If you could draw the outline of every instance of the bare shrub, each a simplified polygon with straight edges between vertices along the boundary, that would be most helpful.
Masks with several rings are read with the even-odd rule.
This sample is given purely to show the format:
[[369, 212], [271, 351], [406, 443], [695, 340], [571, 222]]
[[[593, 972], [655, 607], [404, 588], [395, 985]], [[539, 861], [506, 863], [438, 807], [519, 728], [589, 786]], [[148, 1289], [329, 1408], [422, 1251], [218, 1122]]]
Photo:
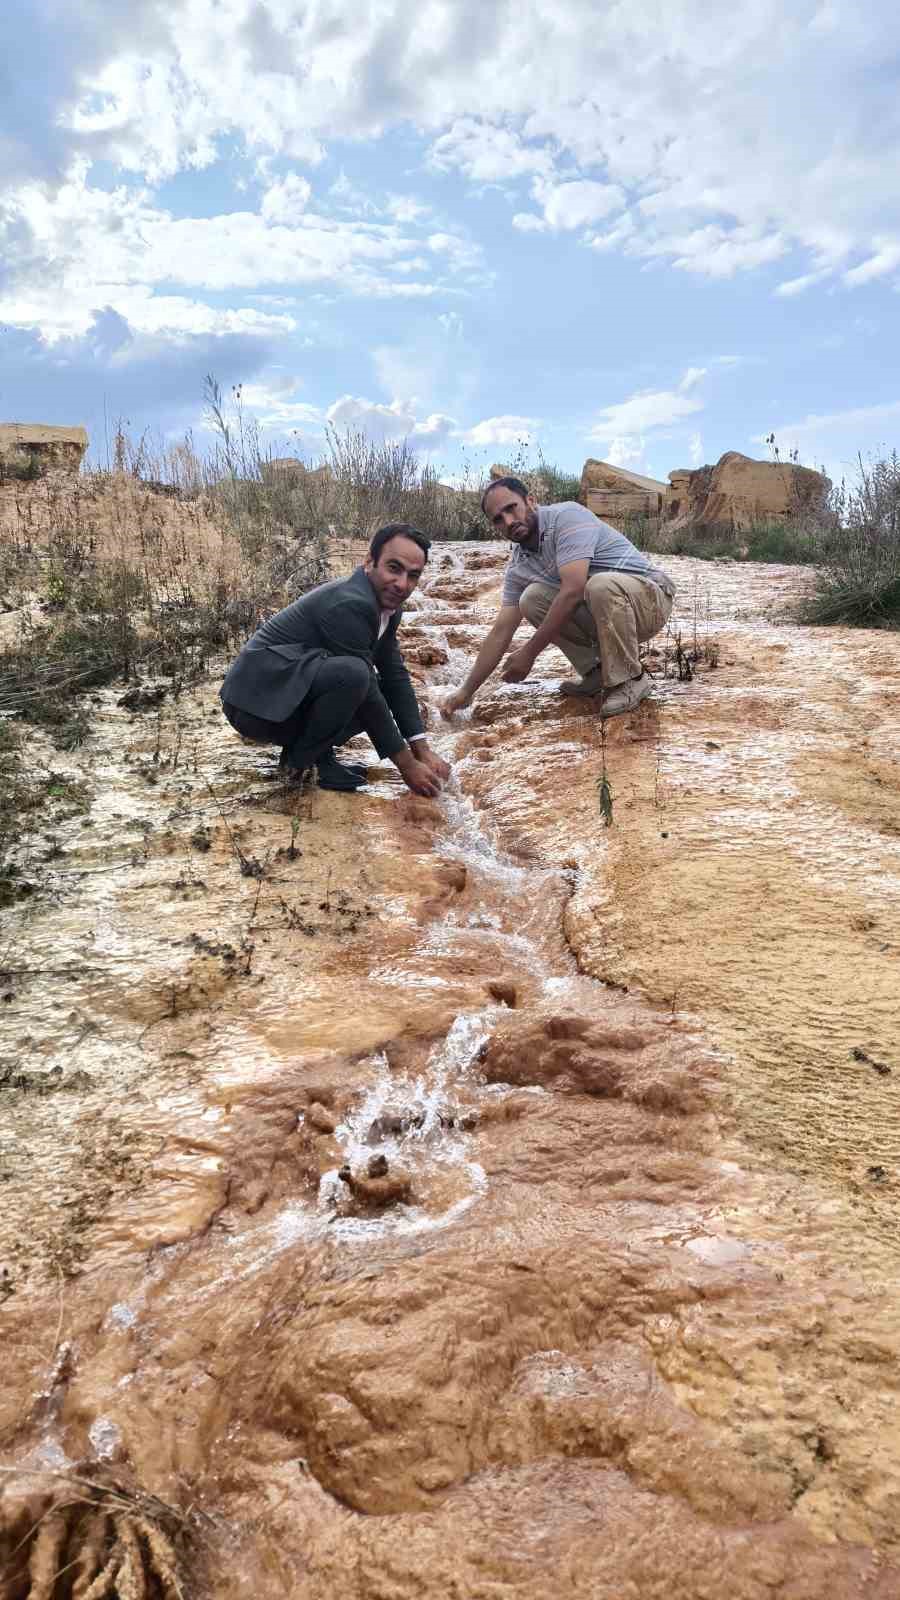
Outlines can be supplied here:
[[483, 537], [485, 526], [480, 516], [480, 493], [473, 487], [454, 488], [442, 482], [436, 469], [430, 464], [423, 465], [407, 439], [375, 442], [363, 433], [348, 429], [341, 433], [331, 429], [328, 434], [328, 466], [333, 484], [337, 522], [346, 533], [369, 539], [379, 526], [391, 521], [405, 521], [421, 529], [429, 538], [454, 540]]
[[895, 452], [866, 464], [859, 457], [857, 482], [849, 486], [844, 483], [832, 494], [829, 506], [830, 515], [820, 533], [821, 564], [817, 570], [813, 592], [801, 603], [797, 616], [807, 623], [846, 623], [863, 627], [900, 628], [900, 456]]
[[[579, 500], [581, 489], [581, 475], [566, 472], [555, 464], [547, 461], [539, 446], [533, 456], [531, 442], [525, 438], [518, 440], [515, 451], [508, 461], [503, 463], [504, 473], [519, 478], [526, 486], [538, 504], [551, 504]], [[491, 479], [487, 479], [482, 485], [480, 494], [489, 488]]]

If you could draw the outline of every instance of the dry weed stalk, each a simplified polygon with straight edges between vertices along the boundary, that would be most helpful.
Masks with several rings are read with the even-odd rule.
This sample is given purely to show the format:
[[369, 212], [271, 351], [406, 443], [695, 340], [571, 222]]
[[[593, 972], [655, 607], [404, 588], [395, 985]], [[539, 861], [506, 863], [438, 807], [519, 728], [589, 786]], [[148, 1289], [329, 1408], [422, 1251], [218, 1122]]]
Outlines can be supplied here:
[[606, 827], [611, 827], [613, 822], [613, 796], [607, 768], [606, 754], [607, 746], [607, 731], [605, 722], [601, 722], [601, 773], [598, 783], [598, 794], [599, 808]]

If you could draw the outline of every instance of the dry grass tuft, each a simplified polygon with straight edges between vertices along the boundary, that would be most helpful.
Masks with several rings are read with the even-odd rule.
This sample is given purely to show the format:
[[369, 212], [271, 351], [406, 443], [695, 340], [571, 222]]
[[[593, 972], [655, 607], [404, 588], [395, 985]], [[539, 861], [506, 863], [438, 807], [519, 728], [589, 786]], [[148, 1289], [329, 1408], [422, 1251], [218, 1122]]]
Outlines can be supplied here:
[[197, 1553], [196, 1526], [192, 1520], [153, 1495], [132, 1489], [112, 1477], [1, 1468], [8, 1488], [0, 1507], [0, 1564], [9, 1584], [3, 1595], [11, 1600], [167, 1600], [189, 1600], [188, 1572]]

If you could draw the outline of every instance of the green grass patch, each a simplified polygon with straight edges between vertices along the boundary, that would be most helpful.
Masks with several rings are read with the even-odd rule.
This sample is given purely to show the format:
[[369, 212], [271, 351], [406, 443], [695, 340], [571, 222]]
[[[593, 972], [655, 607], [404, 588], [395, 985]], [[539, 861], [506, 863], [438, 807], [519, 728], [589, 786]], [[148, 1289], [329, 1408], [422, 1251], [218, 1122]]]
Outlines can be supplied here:
[[22, 761], [21, 736], [18, 730], [8, 718], [0, 718], [0, 908], [11, 904], [20, 897], [23, 890], [23, 880], [13, 860], [13, 851], [23, 831], [23, 817], [40, 803], [40, 799], [26, 777]]
[[672, 531], [654, 518], [631, 519], [622, 529], [636, 546], [647, 553], [688, 556], [695, 559], [797, 565], [815, 565], [819, 563], [833, 536], [832, 532], [780, 522], [761, 522], [740, 533], [699, 528]]

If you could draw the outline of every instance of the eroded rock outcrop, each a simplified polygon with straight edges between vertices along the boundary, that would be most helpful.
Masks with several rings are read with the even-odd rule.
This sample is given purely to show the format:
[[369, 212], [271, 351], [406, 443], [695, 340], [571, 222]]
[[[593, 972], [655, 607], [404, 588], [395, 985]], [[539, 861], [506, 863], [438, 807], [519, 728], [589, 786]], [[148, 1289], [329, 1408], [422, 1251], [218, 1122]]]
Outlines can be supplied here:
[[579, 500], [602, 519], [618, 526], [623, 518], [638, 516], [658, 517], [663, 508], [668, 487], [661, 481], [632, 472], [607, 462], [589, 458], [583, 466]]
[[25, 479], [42, 477], [51, 471], [63, 471], [73, 475], [77, 473], [89, 443], [87, 432], [83, 427], [66, 427], [29, 423], [0, 423], [0, 480], [4, 477]]
[[735, 451], [724, 453], [715, 467], [705, 466], [696, 470], [676, 469], [669, 474], [670, 481], [665, 500], [665, 517], [672, 528], [690, 527], [731, 532], [744, 532], [757, 522], [786, 521], [821, 510], [830, 488], [830, 481], [822, 474], [789, 462], [755, 460]]

